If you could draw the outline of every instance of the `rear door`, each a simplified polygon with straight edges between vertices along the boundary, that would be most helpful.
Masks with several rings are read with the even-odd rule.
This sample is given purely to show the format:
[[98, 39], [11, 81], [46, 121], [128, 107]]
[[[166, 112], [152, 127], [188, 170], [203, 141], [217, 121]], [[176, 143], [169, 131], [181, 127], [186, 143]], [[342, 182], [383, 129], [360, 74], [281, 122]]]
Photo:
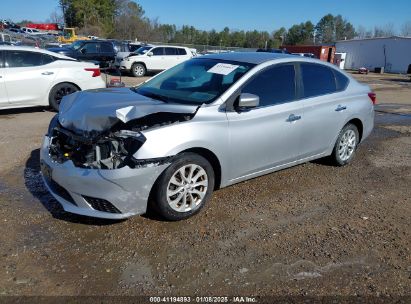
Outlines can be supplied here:
[[17, 106], [22, 105], [47, 105], [49, 91], [58, 72], [59, 64], [52, 56], [38, 52], [15, 50], [7, 50], [5, 53], [5, 74], [4, 81], [10, 103]]
[[164, 69], [167, 69], [172, 67], [180, 63], [179, 57], [180, 59], [180, 57], [178, 53], [178, 49], [173, 47], [166, 47], [164, 48], [165, 52]]
[[79, 55], [78, 59], [85, 61], [99, 61], [100, 53], [99, 55], [98, 43], [96, 42], [91, 42], [89, 43], [85, 43], [79, 50]]
[[5, 76], [4, 59], [4, 51], [0, 51], [0, 107], [7, 106], [8, 104], [8, 98], [4, 80], [5, 80]]
[[103, 42], [99, 44], [100, 48], [100, 60], [105, 62], [112, 61], [114, 62], [115, 56], [115, 51], [112, 43], [108, 42]]
[[348, 117], [349, 106], [345, 94], [341, 92], [347, 87], [348, 80], [345, 76], [331, 68], [321, 64], [311, 63], [300, 63], [301, 78], [300, 78], [304, 103], [303, 117], [302, 122], [304, 126], [302, 137], [303, 138], [301, 148], [302, 158], [317, 155], [326, 151], [333, 144], [335, 139], [339, 133]]

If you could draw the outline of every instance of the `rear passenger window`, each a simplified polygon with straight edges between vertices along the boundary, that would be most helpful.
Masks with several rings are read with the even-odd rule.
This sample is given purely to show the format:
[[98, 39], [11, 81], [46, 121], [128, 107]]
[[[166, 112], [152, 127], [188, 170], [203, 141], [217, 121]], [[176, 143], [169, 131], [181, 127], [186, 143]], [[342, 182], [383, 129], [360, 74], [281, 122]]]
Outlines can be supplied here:
[[165, 55], [175, 55], [173, 56], [177, 55], [177, 49], [169, 47], [164, 48], [165, 50]]
[[97, 50], [97, 43], [86, 43], [82, 48], [82, 50], [86, 50], [86, 54], [98, 53]]
[[336, 83], [334, 73], [332, 69], [318, 64], [313, 64], [301, 63], [301, 70], [302, 78], [304, 89], [304, 96], [305, 98], [323, 95], [333, 93], [337, 91]]
[[293, 65], [281, 65], [267, 69], [259, 74], [247, 84], [242, 90], [243, 93], [251, 93], [259, 96], [260, 100], [260, 107], [268, 106], [288, 102], [296, 99], [295, 70]]
[[100, 52], [103, 53], [112, 53], [113, 51], [113, 47], [114, 49], [113, 45], [112, 45], [108, 43], [102, 43], [100, 46]]
[[187, 55], [187, 53], [185, 49], [180, 48], [176, 49], [178, 50], [178, 55]]
[[341, 73], [337, 71], [334, 71], [336, 82], [337, 91], [341, 91], [345, 90], [347, 86], [349, 81], [347, 77]]
[[42, 64], [45, 65], [55, 61], [54, 57], [50, 55], [46, 54], [43, 54], [43, 59]]

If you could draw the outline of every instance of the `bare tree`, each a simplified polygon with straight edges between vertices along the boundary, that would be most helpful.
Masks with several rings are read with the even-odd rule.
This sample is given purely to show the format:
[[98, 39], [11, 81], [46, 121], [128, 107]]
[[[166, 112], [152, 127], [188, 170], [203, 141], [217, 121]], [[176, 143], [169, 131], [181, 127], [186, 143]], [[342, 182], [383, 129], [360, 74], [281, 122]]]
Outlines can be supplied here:
[[404, 23], [401, 28], [401, 35], [406, 37], [410, 37], [411, 35], [411, 21], [408, 21]]
[[55, 9], [50, 15], [49, 19], [46, 21], [49, 21], [51, 23], [56, 23], [60, 24], [64, 23], [64, 19], [62, 13], [61, 15], [60, 10]]
[[395, 24], [389, 23], [384, 26], [375, 26], [374, 29], [373, 37], [390, 37], [395, 35], [396, 33], [394, 25]]

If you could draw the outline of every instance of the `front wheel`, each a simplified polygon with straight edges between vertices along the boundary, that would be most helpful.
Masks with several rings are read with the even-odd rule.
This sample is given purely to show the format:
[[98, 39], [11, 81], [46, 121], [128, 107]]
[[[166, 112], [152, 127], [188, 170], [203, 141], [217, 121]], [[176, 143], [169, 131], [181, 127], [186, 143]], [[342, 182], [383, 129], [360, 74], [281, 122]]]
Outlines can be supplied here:
[[198, 154], [192, 153], [182, 153], [175, 158], [173, 162], [162, 174], [157, 181], [154, 190], [152, 197], [152, 202], [153, 206], [162, 217], [168, 220], [175, 221], [185, 219], [199, 212], [210, 198], [214, 187], [215, 180], [213, 168], [207, 160]]
[[343, 166], [351, 162], [354, 157], [357, 146], [359, 142], [359, 135], [358, 128], [354, 125], [350, 123], [345, 126], [341, 131], [336, 142], [333, 152], [331, 156], [334, 163], [339, 166]]
[[80, 90], [77, 87], [72, 84], [68, 83], [60, 83], [53, 87], [49, 95], [49, 103], [52, 108], [56, 111], [58, 111], [61, 102], [63, 97], [67, 95], [68, 95]]
[[146, 75], [146, 69], [144, 65], [139, 63], [134, 63], [132, 66], [131, 71], [134, 77], [142, 77]]

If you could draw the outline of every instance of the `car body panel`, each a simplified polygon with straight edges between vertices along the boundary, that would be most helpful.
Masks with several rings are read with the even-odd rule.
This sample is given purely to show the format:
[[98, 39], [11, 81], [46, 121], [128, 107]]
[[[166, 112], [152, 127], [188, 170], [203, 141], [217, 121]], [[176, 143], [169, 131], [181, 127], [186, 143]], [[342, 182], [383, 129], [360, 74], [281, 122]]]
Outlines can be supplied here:
[[[24, 67], [0, 67], [0, 94], [2, 90], [7, 94], [1, 94], [0, 101], [0, 109], [35, 106], [44, 106], [49, 105], [49, 94], [52, 88], [57, 84], [67, 82], [73, 84], [82, 90], [101, 88], [105, 88], [105, 83], [101, 77], [92, 77], [92, 72], [85, 71], [86, 68], [96, 68], [95, 64], [77, 61], [63, 55], [31, 47], [1, 46], [0, 51], [16, 50], [20, 51], [35, 52], [52, 56], [57, 59], [49, 64]], [[22, 88], [22, 81], [26, 84]], [[4, 97], [7, 96], [7, 103]]]
[[[343, 91], [304, 99], [297, 93], [297, 100], [241, 111], [230, 106], [234, 97], [243, 92], [242, 89], [249, 80], [265, 68], [283, 63], [298, 62], [317, 63], [338, 70], [333, 66], [313, 59], [281, 54], [257, 53], [251, 54], [241, 53], [231, 54], [207, 55], [199, 58], [211, 58], [253, 63], [257, 64], [213, 102], [199, 106], [194, 110], [194, 106], [187, 106], [186, 112], [174, 105], [155, 102], [149, 99], [121, 90], [79, 93], [84, 96], [84, 106], [79, 103], [79, 108], [86, 111], [88, 115], [69, 115], [67, 124], [74, 123], [78, 120], [83, 122], [74, 129], [91, 130], [94, 121], [90, 113], [94, 110], [97, 116], [107, 115], [106, 109], [97, 107], [96, 99], [113, 100], [108, 106], [110, 115], [115, 120], [106, 125], [100, 124], [101, 130], [108, 130], [114, 121], [121, 121], [121, 117], [113, 113], [120, 109], [126, 108], [135, 104], [135, 113], [130, 117], [140, 118], [156, 112], [176, 111], [190, 114], [192, 118], [185, 121], [171, 122], [153, 126], [139, 131], [145, 137], [145, 143], [132, 155], [135, 159], [148, 161], [157, 171], [149, 173], [147, 167], [124, 170], [130, 172], [142, 170], [142, 175], [153, 174], [154, 178], [147, 183], [130, 177], [131, 181], [144, 184], [143, 198], [150, 192], [156, 178], [167, 168], [168, 161], [172, 162], [173, 157], [185, 151], [202, 151], [209, 155], [214, 155], [220, 170], [220, 188], [311, 160], [330, 155], [340, 131], [349, 121], [358, 120], [363, 125], [362, 141], [371, 133], [374, 121], [374, 107], [368, 96], [369, 87], [358, 83], [347, 74], [342, 72], [349, 80], [349, 84]], [[105, 174], [121, 177], [123, 168], [110, 170], [94, 169], [79, 169], [71, 165], [58, 164], [50, 160], [47, 150], [47, 135], [40, 155], [55, 171], [57, 182], [63, 183], [67, 190], [76, 194], [99, 195], [87, 187], [65, 183], [63, 176], [71, 176], [73, 170], [79, 170], [84, 185], [98, 184], [103, 178], [106, 184]], [[108, 197], [116, 202], [119, 209], [127, 210], [128, 214], [139, 214], [143, 212], [139, 202], [133, 209], [132, 202], [120, 201], [97, 186], [103, 192], [100, 197]], [[75, 99], [73, 95], [63, 100], [62, 108], [71, 106], [70, 98]], [[100, 217], [101, 214], [88, 209], [88, 215]], [[167, 164], [153, 164], [158, 159], [167, 159]], [[288, 120], [291, 114], [301, 116], [299, 120]], [[344, 111], [336, 111], [339, 106], [345, 106]], [[85, 100], [90, 100], [88, 108]], [[124, 96], [114, 98], [110, 95]], [[77, 214], [78, 210], [69, 209]], [[116, 179], [110, 176], [109, 181]], [[103, 216], [110, 217], [111, 213]], [[141, 106], [141, 112], [137, 109]]]
[[[177, 104], [170, 104], [143, 96], [134, 92], [128, 88], [112, 88], [108, 89], [92, 90], [85, 92], [76, 92], [65, 98], [60, 107], [59, 116], [59, 120], [63, 127], [72, 131], [91, 132], [99, 132], [106, 131], [120, 120], [125, 123], [131, 120], [136, 119], [152, 114], [161, 112], [193, 114], [196, 110], [198, 106], [185, 106]], [[99, 99], [93, 98], [98, 93]]]
[[[57, 164], [50, 159], [46, 148], [49, 144], [49, 139], [46, 135], [44, 139], [41, 151], [41, 158], [42, 166], [46, 165], [51, 170], [49, 177], [46, 177], [43, 170], [43, 179], [48, 189], [52, 194], [62, 205], [66, 211], [88, 216], [96, 216], [96, 211], [98, 217], [116, 219], [126, 218], [133, 215], [145, 213], [147, 208], [147, 202], [152, 185], [157, 178], [161, 173], [169, 164], [164, 164], [157, 166], [148, 166], [137, 170], [126, 167], [116, 170], [95, 170], [79, 168], [75, 167], [71, 161], [66, 162], [62, 164]], [[122, 213], [116, 214], [97, 211], [90, 206], [84, 196], [105, 199], [117, 207]], [[67, 191], [75, 203], [75, 205], [67, 200], [64, 196], [53, 188], [49, 178], [59, 185]]]

